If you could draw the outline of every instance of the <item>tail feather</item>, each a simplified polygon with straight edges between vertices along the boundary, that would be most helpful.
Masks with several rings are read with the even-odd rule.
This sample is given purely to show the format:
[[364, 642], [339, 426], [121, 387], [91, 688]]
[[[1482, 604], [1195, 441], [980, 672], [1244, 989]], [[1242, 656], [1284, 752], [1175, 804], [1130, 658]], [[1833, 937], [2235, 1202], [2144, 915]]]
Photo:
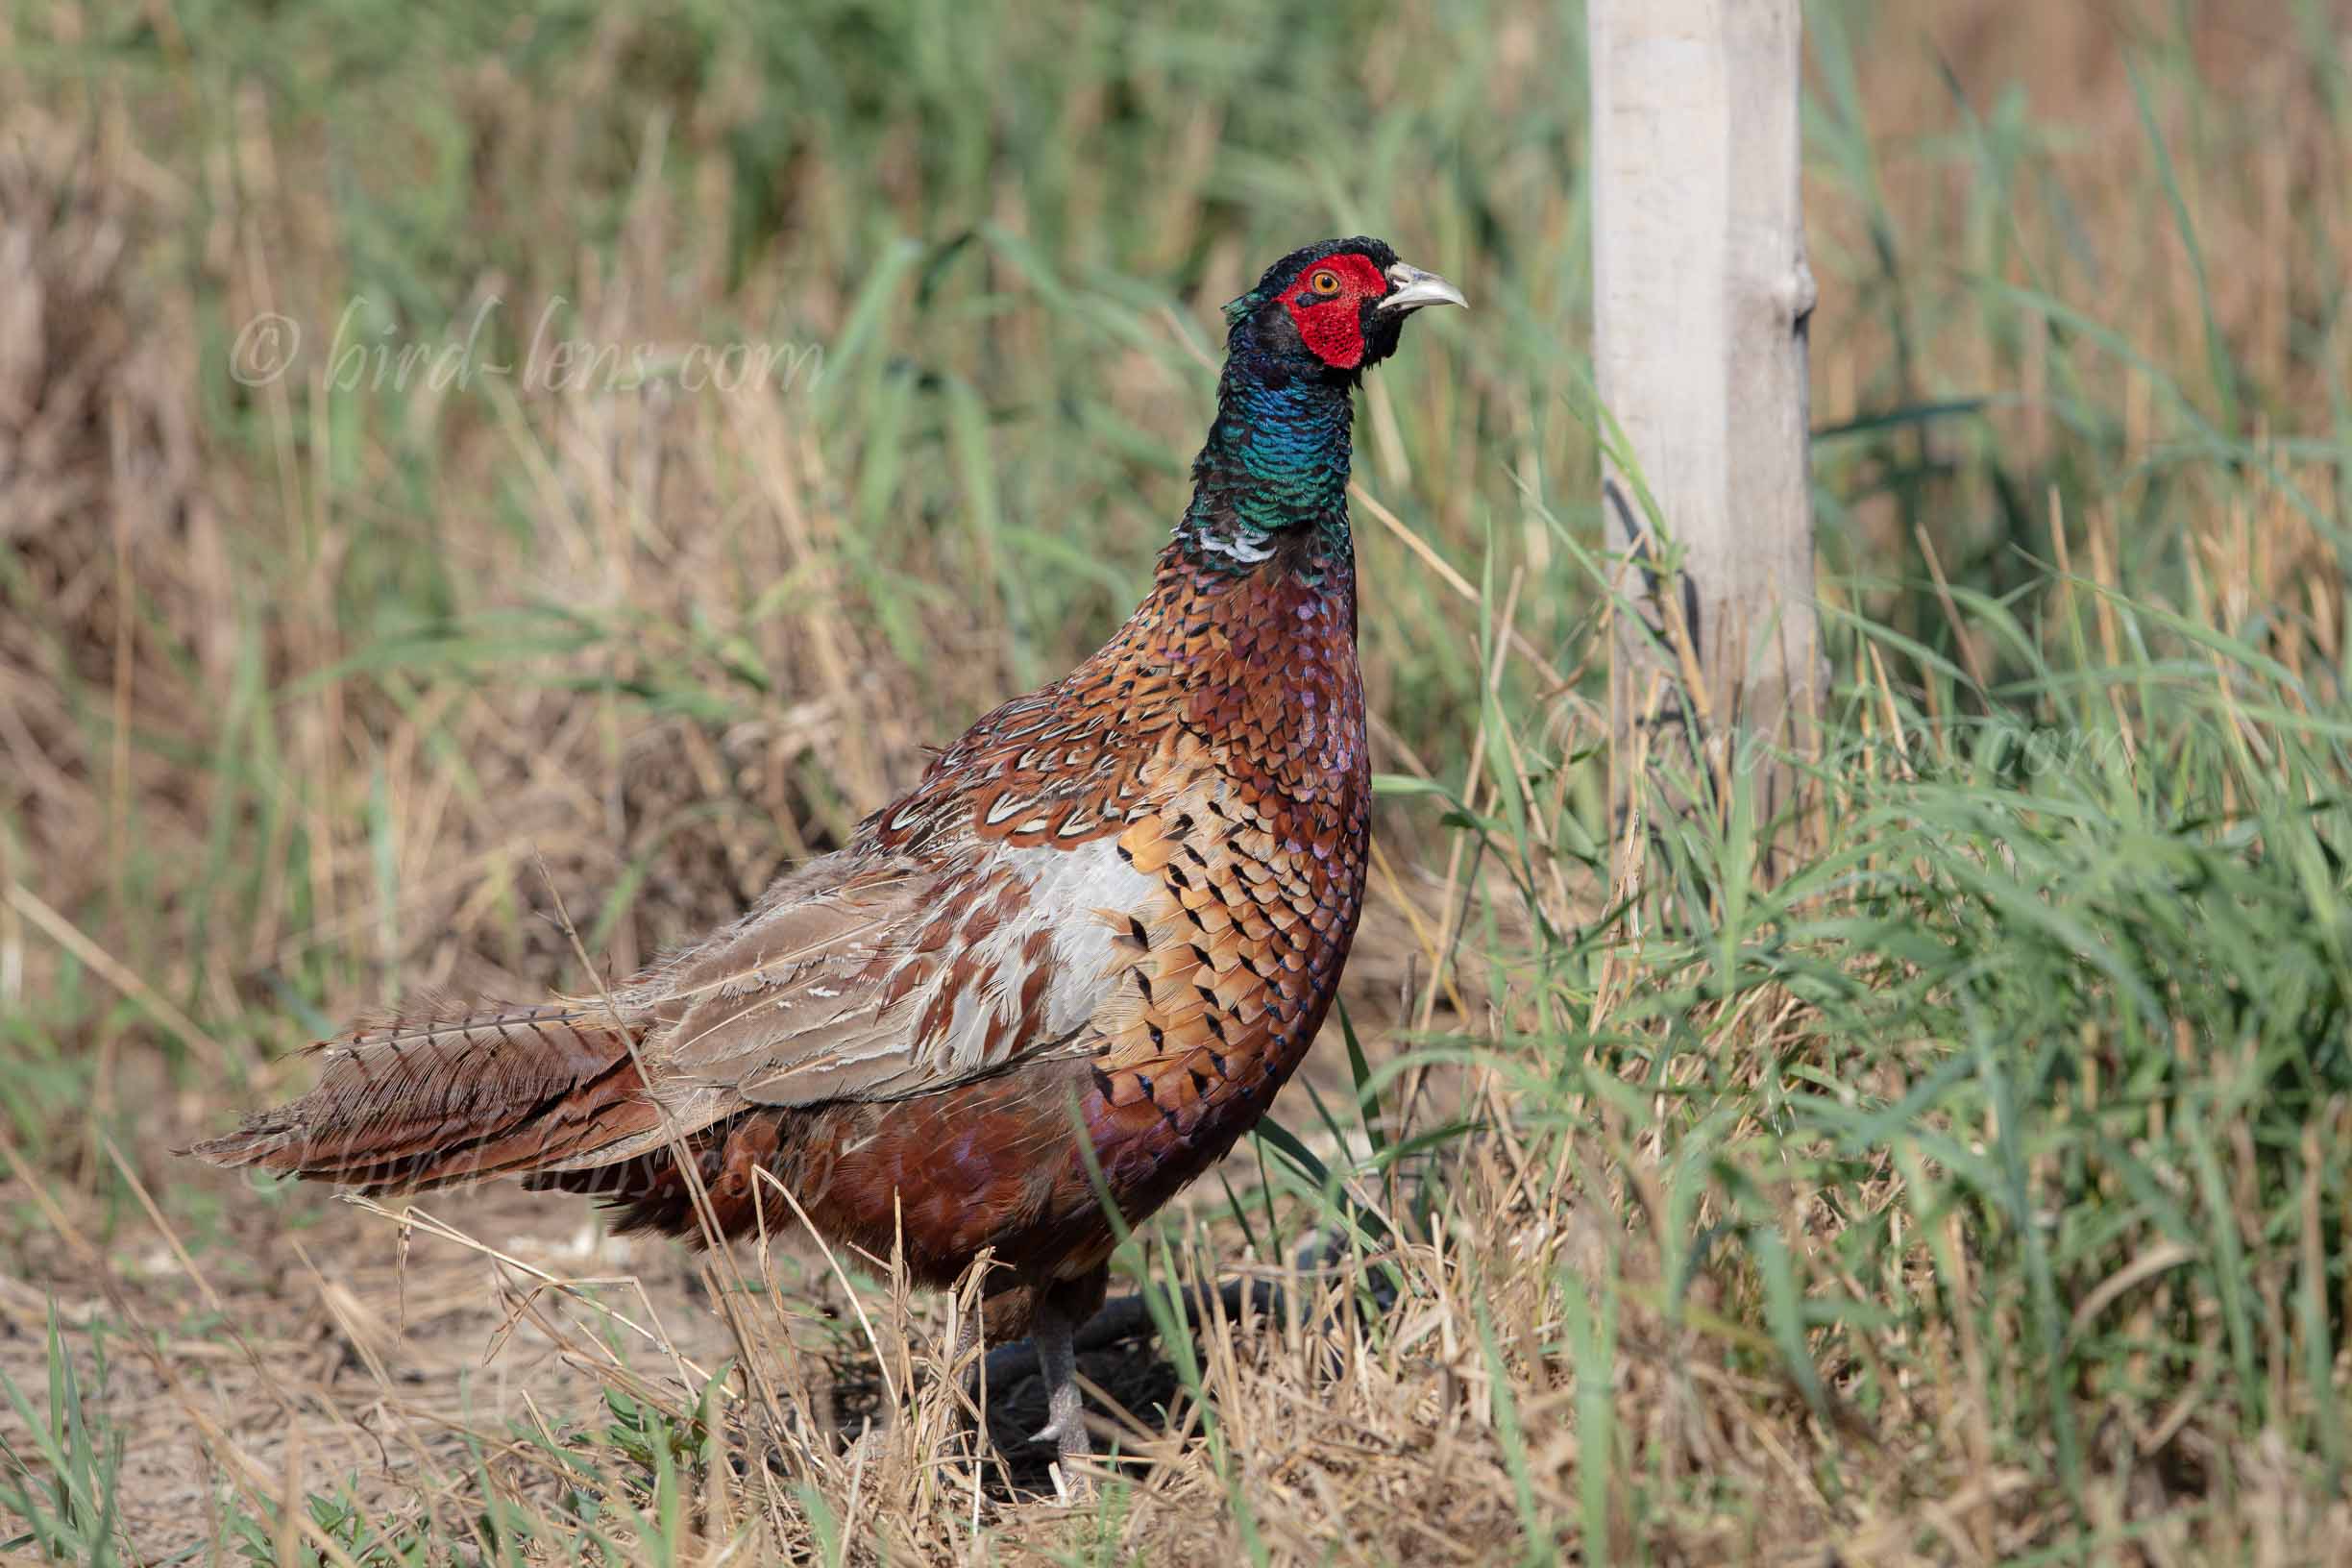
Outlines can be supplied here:
[[655, 1125], [659, 1113], [643, 1087], [631, 1049], [643, 1027], [597, 1008], [489, 1005], [415, 1009], [361, 1027], [318, 1048], [330, 1061], [317, 1088], [298, 1101], [254, 1115], [236, 1133], [196, 1145], [194, 1154], [223, 1165], [258, 1167], [376, 1190], [425, 1188], [530, 1170], [583, 1155]]
[[624, 1234], [657, 1232], [707, 1244], [712, 1237], [753, 1234], [763, 1225], [779, 1233], [791, 1218], [773, 1185], [762, 1187], [754, 1173], [759, 1166], [771, 1166], [789, 1133], [786, 1112], [762, 1108], [707, 1126], [664, 1147], [599, 1167], [541, 1172], [525, 1177], [526, 1188], [567, 1191], [593, 1197], [618, 1215], [617, 1228]]

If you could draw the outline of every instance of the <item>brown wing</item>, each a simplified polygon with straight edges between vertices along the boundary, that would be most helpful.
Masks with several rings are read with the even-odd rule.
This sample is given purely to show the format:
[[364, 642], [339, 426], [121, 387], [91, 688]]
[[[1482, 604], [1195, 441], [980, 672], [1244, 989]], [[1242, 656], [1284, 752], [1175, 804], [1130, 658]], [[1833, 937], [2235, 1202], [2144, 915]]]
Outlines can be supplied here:
[[649, 1087], [669, 1114], [667, 1127], [607, 1145], [570, 1163], [574, 1167], [615, 1162], [753, 1106], [799, 1106], [839, 1099], [888, 1099], [939, 1090], [1053, 1051], [1088, 1049], [1096, 1016], [1139, 950], [1132, 936], [1139, 913], [1160, 902], [1158, 882], [1130, 866], [1112, 838], [1066, 845], [1016, 846], [973, 839], [950, 855], [891, 856], [862, 845], [810, 864], [717, 938], [678, 955], [627, 993], [626, 1002], [654, 1019], [642, 1052]]

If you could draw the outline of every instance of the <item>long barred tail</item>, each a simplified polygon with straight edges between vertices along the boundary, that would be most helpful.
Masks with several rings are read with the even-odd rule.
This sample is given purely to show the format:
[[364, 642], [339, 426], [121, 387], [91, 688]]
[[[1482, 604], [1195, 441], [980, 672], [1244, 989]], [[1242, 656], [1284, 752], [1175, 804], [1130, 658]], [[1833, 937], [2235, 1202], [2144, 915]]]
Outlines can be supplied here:
[[254, 1115], [234, 1134], [199, 1144], [191, 1152], [219, 1164], [263, 1168], [376, 1191], [427, 1188], [535, 1170], [582, 1156], [655, 1126], [660, 1113], [644, 1090], [630, 1049], [640, 1027], [598, 1008], [489, 1005], [406, 1012], [321, 1045], [330, 1062], [317, 1087], [298, 1101]]

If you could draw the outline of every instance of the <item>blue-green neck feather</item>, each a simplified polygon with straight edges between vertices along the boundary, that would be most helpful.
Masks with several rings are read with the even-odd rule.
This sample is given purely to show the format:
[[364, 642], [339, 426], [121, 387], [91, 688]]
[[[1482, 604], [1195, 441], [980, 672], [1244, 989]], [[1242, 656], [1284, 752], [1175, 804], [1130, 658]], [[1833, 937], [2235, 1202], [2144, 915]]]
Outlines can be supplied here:
[[1199, 567], [1238, 573], [1250, 571], [1278, 552], [1286, 538], [1309, 529], [1300, 562], [1350, 558], [1346, 496], [1352, 449], [1350, 380], [1320, 366], [1301, 367], [1298, 354], [1268, 353], [1257, 344], [1254, 323], [1244, 318], [1234, 330], [1218, 391], [1218, 413], [1193, 469], [1194, 496], [1177, 530], [1177, 544]]

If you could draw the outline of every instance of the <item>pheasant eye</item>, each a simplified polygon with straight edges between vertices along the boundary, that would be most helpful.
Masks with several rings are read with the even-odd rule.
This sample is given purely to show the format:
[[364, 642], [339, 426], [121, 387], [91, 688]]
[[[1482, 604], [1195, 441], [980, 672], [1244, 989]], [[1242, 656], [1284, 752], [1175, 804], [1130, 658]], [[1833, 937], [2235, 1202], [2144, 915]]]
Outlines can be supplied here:
[[1326, 295], [1335, 294], [1339, 290], [1339, 281], [1335, 273], [1329, 269], [1320, 269], [1314, 273], [1311, 281], [1311, 286], [1315, 292]]

